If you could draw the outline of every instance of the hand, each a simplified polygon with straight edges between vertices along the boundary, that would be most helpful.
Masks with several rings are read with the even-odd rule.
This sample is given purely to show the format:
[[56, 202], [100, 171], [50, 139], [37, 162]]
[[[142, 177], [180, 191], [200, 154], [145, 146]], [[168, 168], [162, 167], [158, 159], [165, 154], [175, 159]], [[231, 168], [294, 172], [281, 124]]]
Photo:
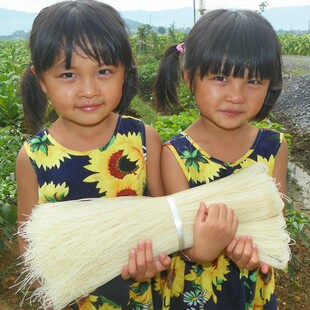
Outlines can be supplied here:
[[233, 210], [229, 208], [224, 204], [212, 204], [207, 207], [202, 201], [199, 208], [194, 225], [194, 243], [193, 248], [184, 251], [193, 261], [200, 262], [210, 262], [217, 258], [234, 237], [238, 226], [238, 221], [234, 214]]
[[260, 266], [261, 268], [261, 272], [265, 274], [268, 273], [269, 265], [259, 261], [258, 248], [253, 242], [252, 236], [241, 236], [243, 237], [233, 239], [225, 249], [225, 255], [233, 261], [240, 268], [244, 268], [249, 270], [253, 270]]
[[151, 240], [143, 240], [145, 241], [140, 241], [137, 247], [130, 250], [130, 252], [127, 265], [123, 266], [121, 273], [122, 278], [125, 280], [131, 277], [138, 279], [150, 278], [154, 277], [158, 273], [167, 269], [170, 265], [171, 261], [170, 257], [164, 253], [160, 253], [158, 259], [154, 261], [153, 253], [152, 244]]

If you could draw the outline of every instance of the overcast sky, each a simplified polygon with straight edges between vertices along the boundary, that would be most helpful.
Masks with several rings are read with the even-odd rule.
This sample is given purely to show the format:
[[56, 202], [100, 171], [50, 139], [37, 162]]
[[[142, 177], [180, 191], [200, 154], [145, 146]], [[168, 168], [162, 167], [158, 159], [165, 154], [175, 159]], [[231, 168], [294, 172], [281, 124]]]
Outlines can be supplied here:
[[[193, 0], [106, 0], [104, 1], [120, 11], [133, 10], [143, 10], [152, 11], [188, 7], [193, 7]], [[58, 2], [58, 0], [0, 0], [0, 7], [12, 10], [28, 12], [38, 12], [43, 8], [51, 4]], [[207, 10], [208, 9], [221, 8], [237, 8], [258, 9], [263, 0], [229, 0], [205, 0]], [[310, 0], [266, 0], [268, 3], [268, 8], [275, 7], [310, 5]], [[196, 6], [198, 8], [200, 0], [195, 0]]]

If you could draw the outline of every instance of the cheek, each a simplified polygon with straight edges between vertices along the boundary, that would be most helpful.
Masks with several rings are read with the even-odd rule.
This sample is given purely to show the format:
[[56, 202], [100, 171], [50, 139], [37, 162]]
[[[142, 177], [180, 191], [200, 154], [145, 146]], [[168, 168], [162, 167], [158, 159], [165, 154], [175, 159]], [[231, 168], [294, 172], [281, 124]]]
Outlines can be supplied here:
[[111, 87], [109, 87], [107, 94], [112, 100], [117, 102], [118, 103], [121, 99], [123, 95], [123, 91], [124, 85], [123, 80], [116, 82], [111, 85]]

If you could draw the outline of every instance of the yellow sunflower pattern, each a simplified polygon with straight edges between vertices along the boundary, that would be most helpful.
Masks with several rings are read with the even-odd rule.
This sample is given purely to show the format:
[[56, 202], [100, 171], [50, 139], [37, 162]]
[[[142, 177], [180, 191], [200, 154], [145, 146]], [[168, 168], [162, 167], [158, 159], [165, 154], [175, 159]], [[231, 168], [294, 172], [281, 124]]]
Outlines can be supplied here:
[[101, 193], [106, 192], [106, 196], [111, 197], [134, 195], [143, 195], [144, 187], [141, 187], [140, 178], [146, 181], [146, 171], [144, 163], [144, 155], [142, 151], [142, 143], [140, 135], [137, 133], [119, 134], [119, 132], [115, 137], [113, 144], [113, 148], [108, 148], [101, 152], [90, 154], [89, 164], [84, 167], [93, 173], [91, 175], [84, 179], [84, 182], [95, 182], [100, 194]]
[[[231, 261], [223, 255], [219, 256], [212, 264], [197, 264], [186, 261], [176, 252], [172, 258], [172, 263], [169, 269], [156, 278], [155, 285], [155, 290], [161, 294], [163, 303], [162, 309], [236, 309], [249, 310], [254, 309], [277, 310], [275, 291], [274, 271], [271, 267], [267, 275], [263, 275], [259, 269], [253, 271], [241, 270]], [[244, 156], [234, 163], [227, 163], [212, 157], [206, 152], [189, 136], [184, 132], [174, 137], [165, 143], [174, 155], [188, 181], [190, 187], [194, 187], [225, 177], [257, 162], [261, 162], [267, 165], [269, 175], [272, 175], [275, 158], [283, 138], [283, 134], [275, 131], [260, 128], [253, 145]]]
[[33, 137], [29, 142], [24, 144], [26, 151], [30, 159], [34, 161], [38, 168], [42, 167], [45, 170], [49, 168], [56, 167], [59, 169], [61, 164], [66, 157], [70, 159], [70, 155], [65, 151], [59, 148], [52, 143], [53, 139], [51, 135], [45, 130], [44, 134], [39, 134]]
[[52, 182], [48, 183], [44, 183], [39, 189], [39, 201], [40, 203], [51, 202], [56, 202], [63, 201], [64, 199], [67, 195], [69, 191], [69, 190], [65, 183], [56, 185]]
[[[119, 115], [114, 133], [109, 142], [98, 149], [82, 152], [71, 150], [57, 142], [47, 129], [43, 130], [32, 137], [24, 144], [28, 156], [37, 176], [39, 200], [41, 202], [52, 202], [90, 198], [142, 195], [146, 194], [146, 155], [145, 126], [139, 119]], [[137, 281], [133, 279], [127, 282], [118, 277], [109, 283], [98, 288], [88, 296], [65, 308], [68, 309], [92, 310], [96, 309], [103, 310], [121, 309], [130, 305], [134, 305], [131, 309], [153, 309], [153, 303], [152, 288], [150, 283]], [[127, 301], [124, 296], [128, 297]]]

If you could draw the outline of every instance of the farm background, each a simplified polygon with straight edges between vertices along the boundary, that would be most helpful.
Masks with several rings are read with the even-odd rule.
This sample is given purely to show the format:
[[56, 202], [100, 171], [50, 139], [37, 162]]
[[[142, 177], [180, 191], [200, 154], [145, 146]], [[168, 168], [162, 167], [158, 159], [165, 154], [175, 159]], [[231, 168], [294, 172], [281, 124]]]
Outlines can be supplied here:
[[[18, 275], [18, 269], [15, 264], [18, 253], [15, 235], [16, 229], [16, 200], [15, 161], [19, 148], [27, 137], [23, 124], [23, 115], [19, 95], [19, 84], [22, 71], [30, 61], [27, 40], [0, 40], [0, 132], [1, 136], [0, 145], [0, 300], [0, 304], [7, 302], [10, 310], [19, 309], [18, 303], [26, 292], [16, 295], [9, 287], [14, 281]], [[172, 24], [165, 34], [155, 33], [150, 25], [141, 25], [136, 34], [130, 36], [131, 43], [137, 59], [139, 78], [139, 94], [135, 97], [131, 106], [127, 113], [140, 118], [157, 129], [163, 141], [187, 127], [197, 116], [194, 100], [183, 84], [180, 89], [182, 109], [173, 111], [170, 115], [158, 115], [155, 111], [152, 104], [152, 87], [156, 70], [165, 47], [169, 44], [183, 42], [186, 34], [177, 31]], [[283, 284], [278, 295], [284, 309], [296, 309], [295, 307], [290, 308], [290, 302], [298, 302], [300, 306], [298, 309], [303, 309], [303, 305], [309, 305], [306, 295], [300, 297], [304, 289], [309, 292], [309, 283], [300, 282], [303, 280], [297, 277], [297, 272], [303, 271], [305, 277], [309, 269], [309, 248], [308, 239], [306, 234], [309, 230], [309, 219], [305, 213], [297, 209], [291, 203], [288, 207], [287, 217], [288, 228], [298, 245], [287, 273], [278, 273], [278, 281]], [[287, 34], [279, 35], [283, 55], [310, 56], [310, 34]], [[268, 120], [255, 125], [271, 127], [285, 132], [289, 143], [294, 143], [294, 136], [291, 136], [284, 125], [279, 123], [277, 117], [273, 116]], [[284, 67], [284, 75], [302, 76], [310, 73], [309, 69], [299, 69], [293, 71]], [[55, 116], [51, 110], [47, 118], [47, 123]], [[26, 304], [22, 309], [28, 309]]]

